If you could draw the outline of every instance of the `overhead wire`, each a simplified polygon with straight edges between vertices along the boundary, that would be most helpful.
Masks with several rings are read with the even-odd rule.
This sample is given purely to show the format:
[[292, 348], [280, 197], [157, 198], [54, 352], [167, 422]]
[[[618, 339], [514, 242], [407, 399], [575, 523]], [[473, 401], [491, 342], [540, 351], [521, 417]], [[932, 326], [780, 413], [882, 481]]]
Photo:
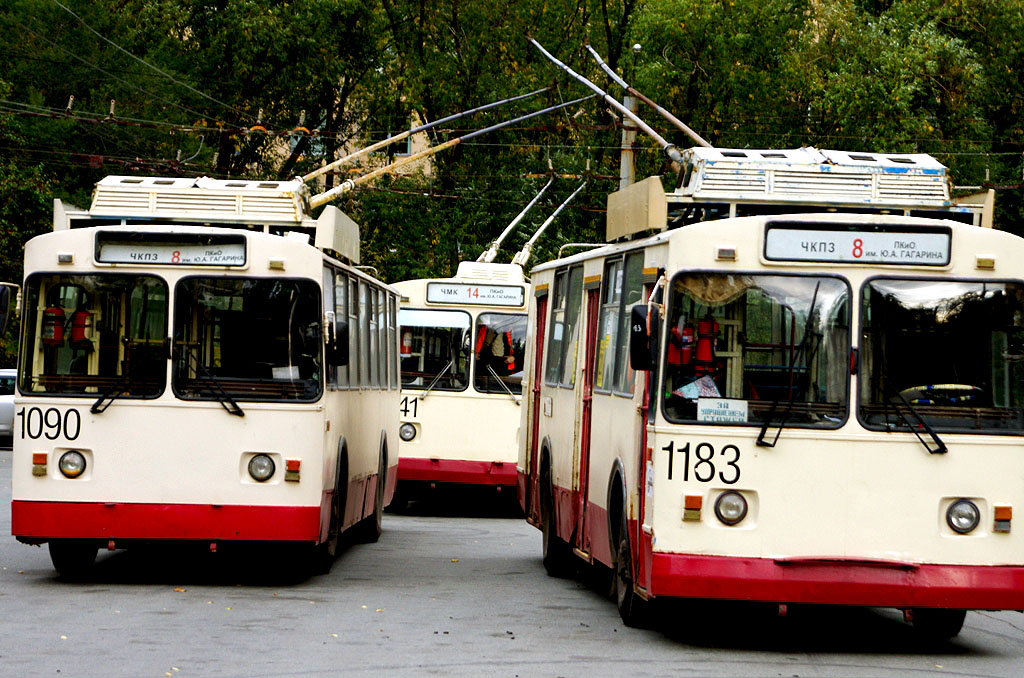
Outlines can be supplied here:
[[233, 106], [208, 95], [142, 59], [106, 37], [93, 28], [81, 17], [58, 0], [51, 0], [51, 2], [59, 7], [75, 18], [82, 26], [108, 44], [143, 65], [180, 86], [194, 93], [235, 113], [250, 119], [255, 119], [253, 116]]

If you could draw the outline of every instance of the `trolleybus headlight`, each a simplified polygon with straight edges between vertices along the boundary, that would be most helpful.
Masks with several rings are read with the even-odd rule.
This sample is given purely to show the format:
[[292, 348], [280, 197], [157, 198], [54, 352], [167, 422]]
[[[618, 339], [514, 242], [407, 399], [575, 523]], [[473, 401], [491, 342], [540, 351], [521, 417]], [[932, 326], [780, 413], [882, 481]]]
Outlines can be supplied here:
[[748, 508], [746, 499], [740, 493], [733, 491], [722, 493], [717, 499], [714, 506], [715, 514], [720, 521], [728, 525], [735, 525], [744, 519], [747, 513]]
[[248, 471], [252, 478], [259, 482], [264, 482], [273, 476], [275, 472], [275, 464], [270, 456], [263, 454], [259, 454], [252, 457], [248, 465]]
[[68, 478], [76, 478], [83, 474], [86, 468], [86, 460], [83, 454], [77, 451], [72, 450], [64, 453], [59, 459], [58, 466], [62, 474]]
[[414, 425], [410, 423], [404, 423], [400, 426], [399, 435], [402, 440], [407, 442], [413, 440], [416, 435], [416, 430]]
[[946, 515], [947, 522], [951, 529], [960, 534], [967, 534], [976, 528], [980, 521], [980, 511], [975, 503], [969, 500], [961, 499], [952, 503], [948, 509]]

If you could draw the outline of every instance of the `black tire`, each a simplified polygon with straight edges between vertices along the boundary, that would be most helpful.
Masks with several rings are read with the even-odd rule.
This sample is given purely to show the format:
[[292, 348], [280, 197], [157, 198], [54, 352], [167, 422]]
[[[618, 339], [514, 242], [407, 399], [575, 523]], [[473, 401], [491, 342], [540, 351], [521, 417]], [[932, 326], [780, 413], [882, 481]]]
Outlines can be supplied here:
[[67, 539], [49, 540], [48, 546], [51, 560], [55, 569], [62, 577], [75, 580], [83, 578], [92, 570], [98, 551], [98, 545], [95, 541]]
[[[340, 550], [340, 537], [343, 518], [343, 508], [345, 503], [344, 494], [341, 489], [343, 479], [341, 475], [342, 470], [339, 466], [339, 471], [336, 480], [336, 487], [332, 497], [330, 520], [327, 540], [314, 548], [313, 563], [314, 572], [320, 574], [328, 574]], [[344, 481], [347, 487], [347, 477]]]
[[377, 543], [382, 533], [382, 526], [384, 502], [384, 494], [386, 487], [387, 459], [386, 452], [382, 451], [377, 477], [374, 507], [373, 513], [362, 520], [353, 527], [352, 536], [357, 543]]
[[646, 628], [650, 622], [650, 603], [637, 593], [634, 586], [634, 577], [631, 546], [626, 518], [624, 515], [621, 521], [615, 567], [615, 586], [617, 607], [623, 623], [627, 626], [637, 628]]
[[541, 478], [542, 492], [540, 508], [541, 512], [542, 546], [542, 562], [548, 575], [555, 577], [567, 577], [573, 574], [575, 562], [570, 546], [557, 535], [553, 495], [553, 489], [549, 473], [545, 471]]
[[923, 640], [930, 641], [945, 641], [956, 637], [960, 632], [964, 623], [966, 614], [966, 610], [926, 608], [917, 608], [912, 611], [913, 627]]

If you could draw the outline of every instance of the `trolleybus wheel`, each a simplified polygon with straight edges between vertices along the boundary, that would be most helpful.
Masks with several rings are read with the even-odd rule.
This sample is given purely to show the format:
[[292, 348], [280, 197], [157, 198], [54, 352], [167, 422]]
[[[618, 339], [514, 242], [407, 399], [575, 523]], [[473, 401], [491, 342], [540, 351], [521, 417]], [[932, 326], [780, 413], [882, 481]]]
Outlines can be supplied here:
[[361, 543], [374, 543], [378, 541], [382, 533], [382, 525], [384, 494], [386, 487], [387, 459], [386, 451], [382, 450], [376, 482], [376, 492], [373, 513], [356, 525], [353, 534], [354, 538]]
[[98, 546], [96, 542], [85, 540], [60, 539], [49, 541], [48, 546], [52, 563], [54, 567], [61, 576], [71, 579], [77, 579], [82, 577], [90, 571], [95, 561], [98, 551]]
[[966, 610], [924, 608], [915, 608], [912, 612], [912, 623], [914, 628], [924, 639], [934, 641], [943, 641], [956, 637], [960, 632], [964, 623], [966, 614]]
[[627, 522], [624, 515], [619, 536], [616, 563], [615, 576], [616, 599], [618, 611], [623, 622], [629, 627], [644, 628], [649, 623], [650, 611], [650, 604], [635, 592], [632, 562], [632, 555]]
[[542, 539], [542, 562], [548, 575], [555, 577], [566, 577], [573, 573], [573, 556], [567, 543], [558, 537], [555, 522], [553, 492], [549, 478], [542, 477], [541, 517]]

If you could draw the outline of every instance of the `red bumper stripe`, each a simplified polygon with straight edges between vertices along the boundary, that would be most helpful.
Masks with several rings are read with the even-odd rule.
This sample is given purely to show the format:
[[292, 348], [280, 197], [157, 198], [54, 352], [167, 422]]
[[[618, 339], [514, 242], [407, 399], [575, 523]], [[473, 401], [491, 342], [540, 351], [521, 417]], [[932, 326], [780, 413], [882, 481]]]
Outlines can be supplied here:
[[12, 532], [14, 536], [36, 538], [87, 538], [161, 540], [234, 540], [257, 541], [319, 541], [321, 507], [276, 507], [223, 505], [67, 503], [23, 501], [12, 501]]
[[493, 486], [517, 486], [517, 472], [515, 463], [441, 460], [410, 458], [400, 458], [398, 466], [398, 480], [422, 481]]
[[851, 605], [874, 607], [936, 607], [961, 609], [1024, 610], [1024, 567], [931, 565], [809, 560], [791, 561], [679, 555], [654, 553], [650, 593], [657, 596], [744, 600], [792, 603]]

